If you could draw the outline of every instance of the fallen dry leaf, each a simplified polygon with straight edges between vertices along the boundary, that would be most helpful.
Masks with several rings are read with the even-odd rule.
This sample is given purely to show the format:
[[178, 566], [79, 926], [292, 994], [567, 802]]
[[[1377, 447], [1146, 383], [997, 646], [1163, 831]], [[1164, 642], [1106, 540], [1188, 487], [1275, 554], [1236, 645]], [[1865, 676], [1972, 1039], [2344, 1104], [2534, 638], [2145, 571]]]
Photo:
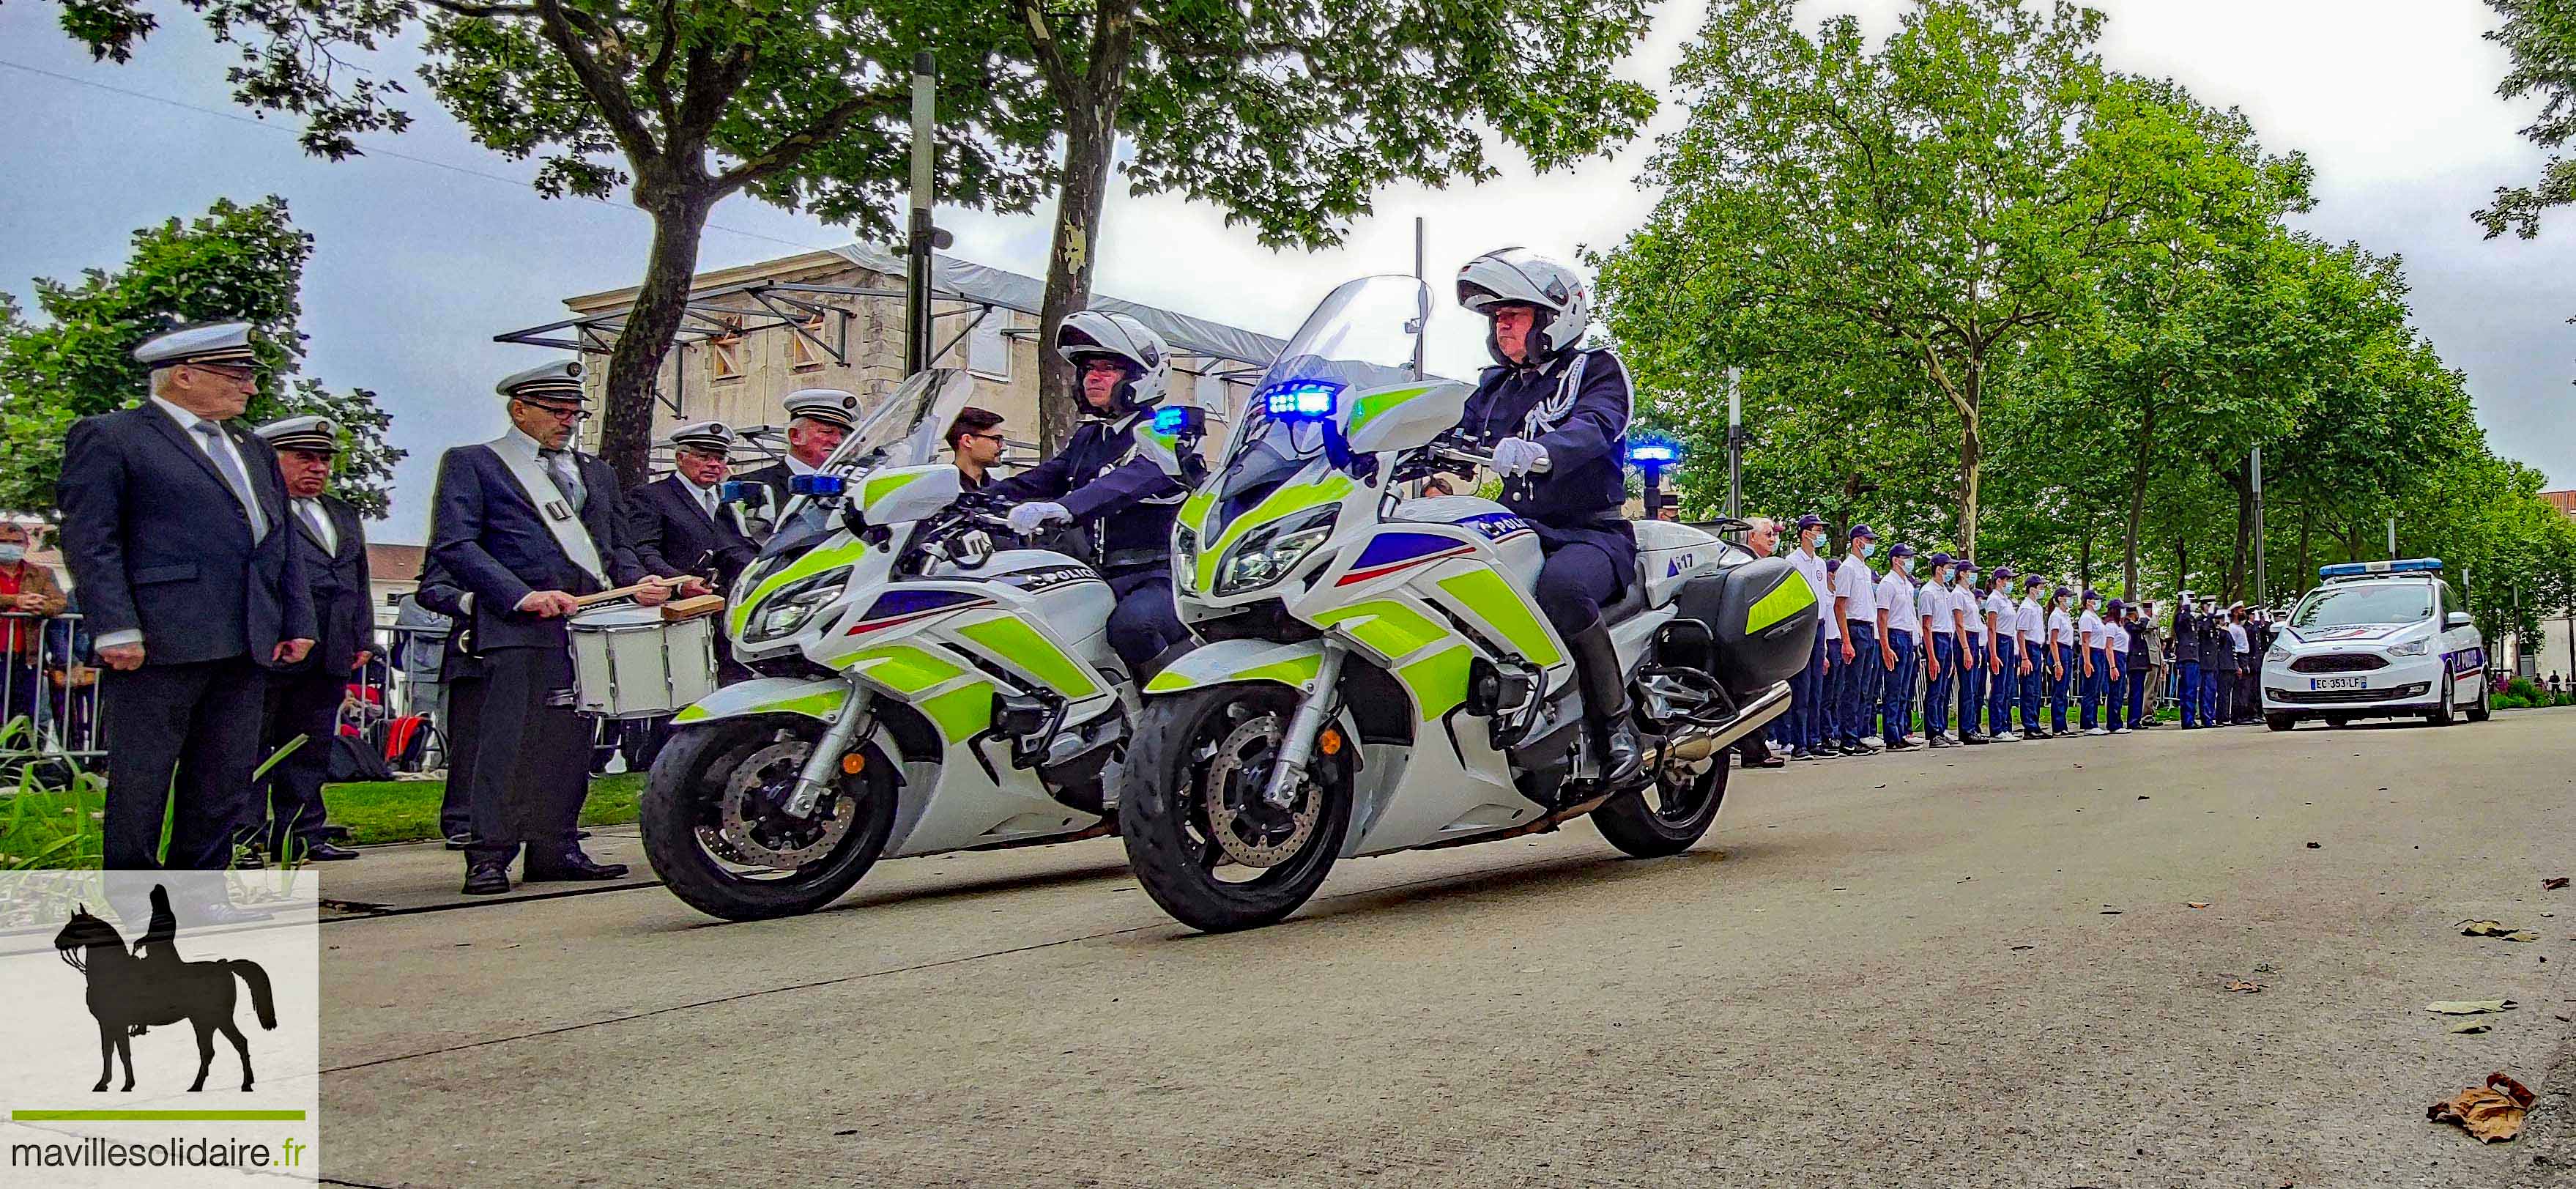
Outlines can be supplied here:
[[2495, 937], [2518, 942], [2533, 942], [2539, 940], [2539, 935], [2534, 931], [2517, 929], [2492, 920], [2471, 920], [2458, 923], [2463, 936], [2482, 937]]
[[2556, 890], [2568, 887], [2570, 883], [2570, 877], [2549, 877], [2542, 881], [2543, 890]]
[[2448, 1026], [2447, 1032], [2455, 1034], [2482, 1034], [2491, 1031], [2491, 1025], [2483, 1021], [2471, 1019], [2462, 1019]]
[[2261, 983], [2245, 980], [2230, 979], [2223, 988], [2228, 992], [2249, 994], [2258, 993], [2265, 989]]
[[2188, 908], [2195, 909], [2204, 909], [2209, 907], [2209, 902], [2186, 902]]
[[2473, 1001], [2440, 1001], [2427, 1005], [2426, 1011], [2440, 1014], [2465, 1015], [2499, 1012], [2510, 1010], [2517, 1006], [2515, 1001], [2507, 999]]
[[2486, 1078], [2484, 1086], [2467, 1089], [2451, 1099], [2437, 1102], [2426, 1109], [2428, 1120], [2439, 1123], [2457, 1123], [2483, 1143], [2511, 1141], [2519, 1133], [2534, 1098], [2533, 1093], [2503, 1072], [2493, 1072]]

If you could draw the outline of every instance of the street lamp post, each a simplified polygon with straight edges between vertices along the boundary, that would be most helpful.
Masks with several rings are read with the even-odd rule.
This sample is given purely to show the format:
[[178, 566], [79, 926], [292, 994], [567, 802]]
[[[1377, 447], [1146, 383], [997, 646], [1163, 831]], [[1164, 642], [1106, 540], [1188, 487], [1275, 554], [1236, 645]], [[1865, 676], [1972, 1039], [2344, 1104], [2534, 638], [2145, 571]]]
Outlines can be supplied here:
[[1741, 411], [1740, 386], [1741, 368], [1727, 369], [1728, 417], [1727, 445], [1728, 451], [1728, 490], [1725, 513], [1729, 518], [1739, 518], [1741, 514], [1741, 467], [1744, 439]]

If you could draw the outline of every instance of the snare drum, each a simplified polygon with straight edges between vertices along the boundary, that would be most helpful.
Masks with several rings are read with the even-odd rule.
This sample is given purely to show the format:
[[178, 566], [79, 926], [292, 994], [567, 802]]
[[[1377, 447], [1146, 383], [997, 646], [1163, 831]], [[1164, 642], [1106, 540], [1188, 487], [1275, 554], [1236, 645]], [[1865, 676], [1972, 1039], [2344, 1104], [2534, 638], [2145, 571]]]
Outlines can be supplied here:
[[714, 615], [665, 621], [659, 609], [629, 605], [578, 613], [568, 625], [574, 668], [577, 708], [583, 714], [616, 719], [666, 717], [713, 693], [717, 686], [713, 638]]

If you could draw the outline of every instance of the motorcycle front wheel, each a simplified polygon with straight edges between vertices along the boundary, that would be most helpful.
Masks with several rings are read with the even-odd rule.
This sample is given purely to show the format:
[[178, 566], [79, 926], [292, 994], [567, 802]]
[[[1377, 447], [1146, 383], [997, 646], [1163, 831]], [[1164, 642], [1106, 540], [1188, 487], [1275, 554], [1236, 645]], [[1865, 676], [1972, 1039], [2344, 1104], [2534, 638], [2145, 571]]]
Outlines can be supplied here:
[[640, 806], [642, 839], [649, 863], [671, 891], [694, 909], [729, 921], [759, 920], [813, 912], [841, 896], [863, 876], [883, 850], [893, 822], [897, 793], [895, 765], [871, 743], [860, 750], [859, 772], [842, 777], [838, 788], [811, 818], [793, 818], [782, 807], [822, 725], [799, 716], [756, 716], [683, 726], [674, 732], [653, 763]]
[[1120, 826], [1131, 865], [1147, 894], [1176, 919], [1201, 931], [1222, 932], [1268, 925], [1288, 916], [1308, 900], [1333, 866], [1348, 826], [1356, 741], [1340, 736], [1338, 726], [1313, 750], [1306, 779], [1285, 809], [1270, 805], [1262, 792], [1299, 696], [1290, 689], [1266, 684], [1257, 687], [1221, 686], [1189, 691], [1147, 704], [1120, 773]]

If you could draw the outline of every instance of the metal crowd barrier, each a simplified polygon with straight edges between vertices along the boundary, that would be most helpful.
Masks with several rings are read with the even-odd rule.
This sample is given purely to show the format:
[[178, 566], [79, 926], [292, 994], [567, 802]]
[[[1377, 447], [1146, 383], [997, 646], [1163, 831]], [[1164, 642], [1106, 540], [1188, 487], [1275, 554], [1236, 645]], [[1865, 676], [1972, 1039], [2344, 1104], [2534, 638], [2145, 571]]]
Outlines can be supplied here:
[[[105, 757], [103, 713], [98, 682], [103, 669], [91, 637], [78, 612], [46, 617], [11, 611], [0, 618], [0, 725], [0, 767], [37, 759], [59, 759], [90, 766]], [[373, 656], [363, 668], [350, 674], [338, 721], [342, 733], [366, 740], [397, 772], [426, 770], [445, 766], [445, 690], [439, 679], [439, 654], [448, 630], [444, 628], [377, 626]]]

